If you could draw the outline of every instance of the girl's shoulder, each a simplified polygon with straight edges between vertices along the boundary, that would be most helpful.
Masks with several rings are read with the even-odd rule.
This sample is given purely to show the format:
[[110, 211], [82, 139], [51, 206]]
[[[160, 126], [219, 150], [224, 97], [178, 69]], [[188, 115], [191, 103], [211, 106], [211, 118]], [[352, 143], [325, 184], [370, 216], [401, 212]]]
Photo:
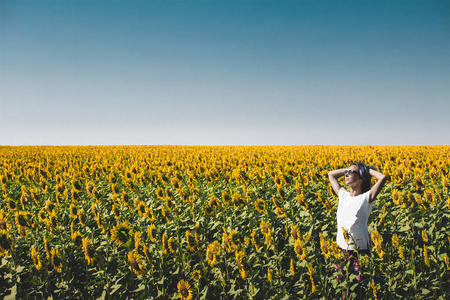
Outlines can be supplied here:
[[349, 192], [343, 187], [342, 186], [339, 190], [338, 196], [341, 198], [342, 197], [349, 195]]

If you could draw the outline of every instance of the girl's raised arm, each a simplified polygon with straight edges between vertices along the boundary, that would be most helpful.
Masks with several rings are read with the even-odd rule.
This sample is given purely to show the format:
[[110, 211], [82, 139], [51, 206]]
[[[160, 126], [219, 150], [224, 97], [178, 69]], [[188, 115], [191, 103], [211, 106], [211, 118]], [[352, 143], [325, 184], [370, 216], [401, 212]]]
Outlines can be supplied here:
[[380, 172], [373, 169], [369, 169], [369, 174], [377, 179], [377, 181], [371, 189], [370, 191], [369, 198], [369, 202], [370, 202], [374, 201], [376, 197], [381, 190], [386, 181], [386, 176]]
[[340, 177], [344, 176], [344, 170], [346, 169], [337, 169], [339, 170], [334, 170], [329, 172], [328, 175], [331, 185], [336, 195], [339, 195], [339, 191], [341, 188], [341, 187], [337, 179]]

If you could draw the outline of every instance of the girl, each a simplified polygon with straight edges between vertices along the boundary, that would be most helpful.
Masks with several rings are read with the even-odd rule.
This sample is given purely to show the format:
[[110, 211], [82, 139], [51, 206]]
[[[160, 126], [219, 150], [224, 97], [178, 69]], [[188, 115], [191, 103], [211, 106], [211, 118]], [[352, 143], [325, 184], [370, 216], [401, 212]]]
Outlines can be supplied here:
[[[355, 250], [359, 253], [365, 253], [370, 255], [368, 225], [368, 219], [375, 199], [386, 181], [386, 176], [381, 173], [376, 171], [374, 167], [370, 167], [361, 162], [351, 163], [351, 166], [347, 169], [340, 169], [328, 172], [329, 179], [332, 187], [339, 198], [337, 213], [337, 235], [336, 240], [338, 245], [341, 249], [349, 251], [351, 255], [354, 255]], [[345, 184], [350, 187], [350, 192], [339, 185], [338, 178], [345, 175]], [[377, 179], [376, 183], [371, 189], [371, 175]]]

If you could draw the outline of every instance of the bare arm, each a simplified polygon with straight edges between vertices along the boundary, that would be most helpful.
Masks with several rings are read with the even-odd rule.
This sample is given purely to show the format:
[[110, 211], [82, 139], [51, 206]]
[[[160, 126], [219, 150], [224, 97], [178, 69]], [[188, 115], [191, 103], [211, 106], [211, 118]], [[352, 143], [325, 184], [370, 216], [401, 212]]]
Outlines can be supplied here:
[[378, 180], [377, 181], [371, 189], [369, 195], [369, 202], [370, 202], [374, 201], [376, 197], [381, 190], [386, 181], [386, 176], [380, 172], [372, 169], [369, 170], [370, 175], [376, 178]]
[[328, 175], [331, 185], [336, 195], [339, 195], [339, 191], [341, 188], [341, 187], [337, 179], [340, 177], [344, 176], [344, 170], [346, 169], [337, 169], [339, 170], [334, 170], [329, 172]]

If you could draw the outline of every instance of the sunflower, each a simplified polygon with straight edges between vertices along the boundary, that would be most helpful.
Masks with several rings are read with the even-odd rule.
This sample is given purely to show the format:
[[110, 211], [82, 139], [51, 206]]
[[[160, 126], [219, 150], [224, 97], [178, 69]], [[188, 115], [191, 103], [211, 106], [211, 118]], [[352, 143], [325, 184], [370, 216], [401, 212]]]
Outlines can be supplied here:
[[255, 201], [255, 208], [259, 213], [263, 213], [265, 210], [265, 203], [263, 199], [259, 198]]
[[331, 254], [328, 243], [325, 240], [322, 234], [323, 233], [319, 233], [320, 241], [320, 246], [322, 253], [325, 257], [327, 260], [330, 256]]
[[402, 200], [403, 196], [402, 196], [401, 192], [396, 189], [394, 189], [392, 193], [392, 196], [394, 204], [399, 205], [403, 203]]
[[192, 276], [194, 280], [199, 281], [201, 277], [201, 273], [200, 270], [194, 270]]
[[447, 253], [445, 253], [444, 259], [447, 269], [449, 269], [449, 258]]
[[6, 220], [4, 218], [0, 217], [0, 230], [7, 230], [7, 226], [8, 228]]
[[7, 251], [11, 250], [11, 247], [10, 238], [8, 237], [7, 230], [4, 229], [0, 229], [0, 253], [3, 249], [3, 251]]
[[316, 287], [314, 281], [314, 276], [313, 278], [314, 272], [314, 271], [310, 263], [308, 265], [308, 271], [310, 279], [312, 286], [312, 292], [313, 294], [316, 290]]
[[194, 235], [195, 241], [198, 245], [199, 244], [200, 236], [199, 230], [200, 227], [198, 223], [196, 223], [195, 226]]
[[71, 237], [74, 244], [75, 248], [80, 249], [82, 249], [81, 248], [83, 244], [83, 238], [80, 232], [79, 231], [75, 231], [72, 235]]
[[9, 198], [7, 198], [6, 201], [7, 206], [10, 211], [15, 211], [17, 209], [17, 205], [15, 201], [13, 199]]
[[210, 206], [208, 202], [205, 202], [204, 204], [205, 210], [204, 210], [206, 215], [210, 216], [214, 215], [214, 208]]
[[286, 217], [286, 214], [283, 208], [279, 207], [277, 207], [275, 212], [276, 214], [279, 218], [283, 218]]
[[193, 297], [193, 295], [190, 284], [186, 281], [184, 280], [180, 280], [177, 285], [178, 292], [181, 299], [182, 300], [191, 300]]
[[127, 195], [125, 191], [123, 191], [121, 196], [121, 200], [123, 204], [129, 207], [130, 203], [129, 202], [130, 200], [128, 195]]
[[88, 263], [88, 265], [93, 265], [95, 261], [95, 252], [94, 248], [92, 244], [92, 240], [88, 237], [86, 237], [82, 239], [82, 248], [86, 259]]
[[75, 219], [78, 218], [78, 210], [75, 204], [73, 202], [71, 205], [70, 203], [70, 207], [69, 209], [71, 217]]
[[291, 231], [290, 234], [294, 241], [298, 238], [300, 237], [300, 233], [296, 225], [292, 224], [291, 223], [290, 229], [291, 227]]
[[44, 210], [41, 209], [38, 213], [38, 217], [41, 222], [45, 222], [47, 221], [48, 213]]
[[341, 257], [342, 256], [342, 252], [336, 242], [337, 241], [334, 241], [330, 243], [331, 252], [332, 252], [334, 257], [337, 259]]
[[82, 187], [78, 179], [76, 178], [72, 178], [71, 182], [73, 187], [73, 190], [77, 192], [81, 192], [82, 188]]
[[374, 298], [375, 300], [379, 299], [377, 297], [377, 290], [376, 285], [374, 281], [372, 281], [372, 284], [371, 282], [370, 286], [372, 289]]
[[296, 239], [298, 240], [295, 240], [294, 249], [297, 256], [300, 260], [304, 260], [306, 257], [306, 250], [303, 245], [303, 244], [300, 239]]
[[422, 230], [421, 236], [422, 234], [422, 240], [426, 243], [428, 243], [428, 239], [429, 241], [427, 233], [425, 230]]
[[290, 270], [293, 277], [295, 274], [295, 264], [294, 259], [291, 258], [290, 261]]
[[156, 240], [156, 236], [157, 232], [156, 228], [154, 224], [151, 224], [149, 227], [147, 232], [148, 236], [152, 242], [155, 242]]
[[131, 252], [128, 252], [128, 262], [129, 262], [133, 272], [137, 275], [140, 275], [145, 273], [146, 272], [142, 264], [141, 260], [141, 256], [140, 254], [133, 251], [129, 251]]
[[252, 241], [256, 251], [260, 251], [259, 250], [260, 245], [258, 240], [256, 236], [257, 235], [257, 231], [254, 229], [253, 228], [251, 235]]
[[424, 262], [429, 268], [430, 266], [430, 262], [428, 254], [428, 249], [426, 245], [423, 245], [423, 250]]
[[78, 210], [78, 219], [81, 225], [84, 227], [86, 226], [86, 215], [83, 209], [79, 209], [81, 210]]
[[119, 207], [115, 204], [113, 204], [112, 207], [112, 211], [114, 215], [116, 220], [119, 220], [120, 218], [120, 212]]
[[47, 238], [48, 237], [44, 237], [43, 239], [45, 251], [46, 251], [46, 256], [47, 258], [51, 258], [51, 252], [52, 248]]
[[241, 250], [242, 251], [236, 251], [235, 254], [235, 258], [236, 262], [241, 278], [245, 280], [246, 278], [246, 271], [244, 266], [245, 252]]
[[33, 263], [33, 264], [37, 270], [40, 270], [42, 267], [42, 262], [39, 254], [34, 247], [31, 250], [31, 256]]
[[52, 248], [50, 253], [51, 255], [51, 262], [54, 270], [59, 273], [61, 272], [62, 262], [61, 258], [60, 258], [58, 249], [54, 248]]
[[168, 248], [171, 253], [174, 253], [176, 249], [174, 243], [174, 241], [172, 237], [170, 237], [167, 242]]
[[160, 208], [161, 208], [161, 212], [162, 216], [166, 219], [167, 222], [170, 222], [170, 218], [167, 211], [166, 211], [165, 207], [161, 205]]
[[221, 195], [222, 201], [225, 205], [229, 205], [228, 204], [231, 199], [231, 198], [227, 192], [226, 191], [222, 191]]
[[119, 190], [116, 184], [114, 183], [111, 184], [111, 189], [114, 194], [118, 194], [119, 192]]
[[57, 210], [53, 210], [50, 214], [48, 221], [47, 219], [47, 223], [51, 228], [52, 230], [56, 229], [56, 228], [58, 224], [58, 217], [56, 211]]
[[235, 230], [231, 230], [231, 232], [229, 234], [229, 240], [231, 243], [232, 248], [236, 250], [237, 249], [239, 249], [240, 245], [240, 240], [239, 242], [238, 234]]
[[212, 268], [217, 262], [216, 251], [217, 247], [214, 243], [212, 243], [207, 246], [206, 257], [208, 263]]
[[143, 246], [143, 250], [144, 254], [146, 257], [148, 263], [151, 264], [151, 261], [152, 253], [151, 253], [149, 248], [144, 244]]
[[54, 203], [52, 201], [48, 200], [47, 199], [45, 207], [47, 212], [50, 214], [55, 208], [56, 207]]
[[350, 235], [348, 231], [348, 230], [343, 227], [342, 228], [344, 239], [347, 245], [349, 245], [350, 239]]
[[397, 234], [394, 234], [391, 239], [392, 241], [392, 246], [395, 246], [393, 247], [398, 248], [399, 244], [399, 240]]
[[72, 199], [75, 203], [79, 200], [79, 193], [75, 190], [72, 189], [71, 191]]
[[210, 197], [209, 202], [209, 206], [213, 208], [220, 207], [220, 204], [217, 198], [213, 195], [211, 196]]
[[233, 250], [231, 249], [232, 247], [230, 241], [229, 236], [225, 229], [226, 228], [223, 228], [224, 232], [222, 235], [222, 242], [227, 253], [229, 253]]
[[266, 221], [262, 220], [260, 224], [261, 232], [264, 236], [267, 236], [271, 234], [271, 231], [269, 225]]
[[111, 237], [114, 242], [116, 246], [120, 247], [127, 243], [130, 239], [132, 234], [131, 226], [126, 222], [122, 222], [114, 226], [111, 230]]
[[186, 242], [188, 247], [191, 252], [194, 252], [195, 250], [195, 241], [194, 237], [190, 231], [188, 229], [185, 233], [186, 238]]
[[372, 231], [371, 234], [371, 238], [374, 245], [374, 247], [379, 257], [381, 258], [383, 257], [385, 253], [382, 249], [382, 243], [383, 239], [382, 238], [377, 231]]
[[447, 191], [450, 187], [450, 180], [443, 176], [442, 177], [442, 185]]
[[164, 191], [159, 187], [158, 187], [155, 193], [157, 197], [159, 200], [163, 200], [164, 198]]
[[164, 233], [162, 237], [162, 252], [164, 255], [168, 253], [168, 238], [166, 234]]
[[152, 222], [155, 220], [155, 217], [152, 209], [150, 208], [146, 208], [145, 215], [151, 223]]
[[142, 234], [140, 232], [136, 232], [134, 235], [134, 243], [135, 251], [138, 252], [139, 247], [141, 243], [141, 238]]
[[137, 210], [139, 215], [141, 216], [145, 216], [147, 208], [146, 203], [142, 201], [138, 201], [137, 205], [136, 206], [136, 210]]
[[17, 211], [15, 214], [15, 218], [17, 226], [20, 227], [29, 227], [31, 226], [29, 218], [30, 217], [30, 213], [27, 211]]

